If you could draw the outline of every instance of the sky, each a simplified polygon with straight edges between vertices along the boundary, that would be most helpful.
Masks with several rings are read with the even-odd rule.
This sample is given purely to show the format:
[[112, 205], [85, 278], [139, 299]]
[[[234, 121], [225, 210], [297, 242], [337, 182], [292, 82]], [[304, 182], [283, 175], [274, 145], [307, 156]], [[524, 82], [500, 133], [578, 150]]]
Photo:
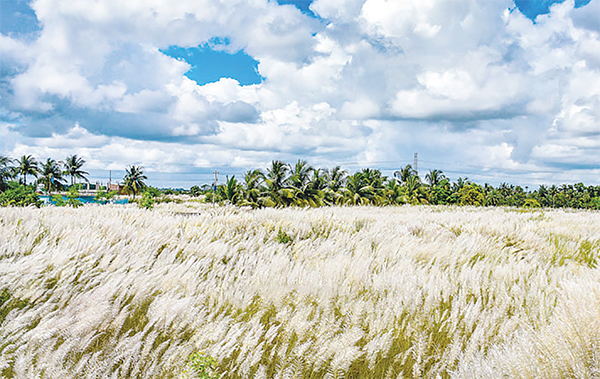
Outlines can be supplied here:
[[600, 185], [600, 0], [278, 0], [144, 0], [0, 0], [0, 154], [15, 158], [31, 154], [41, 161], [50, 158], [61, 160], [73, 153], [84, 158], [92, 181], [120, 180], [127, 165], [143, 165], [149, 184], [160, 187], [187, 188], [212, 181], [216, 170], [221, 183], [232, 174], [241, 179], [246, 170], [266, 167], [274, 158], [293, 163], [301, 158], [318, 167], [341, 166], [351, 172], [367, 167], [379, 168], [387, 175], [413, 161], [417, 152], [419, 173], [441, 168], [452, 181], [464, 176], [478, 183], [512, 183], [535, 188], [540, 184], [584, 183]]

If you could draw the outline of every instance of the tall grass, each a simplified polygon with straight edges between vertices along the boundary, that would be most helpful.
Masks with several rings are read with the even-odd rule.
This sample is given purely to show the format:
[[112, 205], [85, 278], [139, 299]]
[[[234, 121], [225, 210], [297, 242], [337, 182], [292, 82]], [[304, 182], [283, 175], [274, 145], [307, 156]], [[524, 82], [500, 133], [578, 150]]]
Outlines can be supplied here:
[[500, 208], [376, 207], [250, 210], [190, 204], [158, 204], [152, 212], [129, 206], [85, 206], [81, 208], [0, 209], [0, 378], [166, 378], [191, 376], [186, 359], [199, 350], [216, 359], [222, 378], [496, 378], [501, 377], [530, 378], [594, 377], [600, 375], [600, 279], [597, 263], [600, 246], [600, 212], [551, 210], [527, 212]]

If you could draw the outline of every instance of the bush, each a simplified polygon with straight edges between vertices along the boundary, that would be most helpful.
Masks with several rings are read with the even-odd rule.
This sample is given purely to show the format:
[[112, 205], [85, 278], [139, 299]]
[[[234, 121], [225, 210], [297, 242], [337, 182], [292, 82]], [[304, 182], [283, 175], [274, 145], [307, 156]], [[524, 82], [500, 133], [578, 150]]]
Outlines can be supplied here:
[[152, 209], [154, 205], [154, 201], [152, 193], [148, 191], [145, 191], [141, 199], [138, 204], [140, 208], [148, 209]]
[[189, 194], [194, 197], [196, 197], [202, 194], [202, 193], [201, 189], [197, 186], [192, 186], [190, 189]]
[[205, 355], [201, 353], [196, 352], [189, 356], [189, 363], [191, 370], [197, 378], [204, 379], [218, 379], [220, 375], [216, 374], [217, 362], [213, 357]]
[[541, 206], [539, 202], [535, 199], [531, 198], [526, 198], [522, 206], [525, 208], [540, 208]]
[[[156, 198], [161, 196], [162, 194], [160, 189], [153, 187], [146, 187], [144, 191], [144, 193], [148, 193], [152, 198]], [[165, 192], [166, 195], [168, 190], [166, 191]]]
[[95, 200], [96, 201], [102, 204], [105, 204], [111, 201], [118, 193], [118, 191], [113, 191], [107, 192], [103, 189], [99, 189], [101, 190], [98, 190], [94, 198]]
[[481, 187], [475, 184], [468, 184], [461, 188], [458, 193], [459, 197], [459, 205], [464, 206], [469, 206], [467, 205], [476, 206], [480, 206], [484, 205], [485, 201], [485, 197], [483, 191]]
[[26, 206], [33, 205], [37, 207], [40, 207], [42, 203], [39, 199], [38, 194], [30, 187], [28, 187], [21, 185], [16, 184], [11, 186], [11, 188], [0, 194], [0, 206]]
[[83, 205], [83, 204], [78, 198], [80, 195], [78, 191], [75, 187], [71, 187], [68, 192], [66, 196], [67, 196], [66, 205], [71, 206], [76, 208]]
[[66, 204], [65, 200], [63, 199], [62, 195], [58, 194], [56, 194], [52, 196], [52, 203], [56, 206], [65, 206]]

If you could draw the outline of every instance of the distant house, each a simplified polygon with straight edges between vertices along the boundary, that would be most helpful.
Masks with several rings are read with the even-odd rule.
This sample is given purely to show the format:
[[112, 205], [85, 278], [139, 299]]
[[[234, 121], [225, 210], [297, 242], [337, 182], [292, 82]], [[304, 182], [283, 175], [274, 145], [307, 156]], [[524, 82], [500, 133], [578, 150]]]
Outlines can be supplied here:
[[108, 191], [118, 191], [118, 194], [121, 194], [122, 192], [123, 186], [117, 183], [110, 183], [108, 186]]

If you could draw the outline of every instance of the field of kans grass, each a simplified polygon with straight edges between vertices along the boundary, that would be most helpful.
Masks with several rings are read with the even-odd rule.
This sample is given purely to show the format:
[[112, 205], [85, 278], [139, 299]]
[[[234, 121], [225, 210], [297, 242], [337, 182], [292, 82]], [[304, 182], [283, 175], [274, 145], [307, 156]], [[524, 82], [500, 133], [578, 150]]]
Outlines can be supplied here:
[[11, 378], [152, 378], [193, 377], [187, 370], [190, 353], [199, 352], [216, 358], [222, 378], [588, 378], [600, 376], [600, 276], [597, 266], [600, 247], [600, 212], [560, 210], [528, 211], [498, 208], [398, 207], [332, 207], [317, 209], [273, 209], [251, 210], [191, 204], [162, 204], [150, 211], [128, 206], [87, 205], [80, 208], [1, 208], [0, 215], [0, 377]]

